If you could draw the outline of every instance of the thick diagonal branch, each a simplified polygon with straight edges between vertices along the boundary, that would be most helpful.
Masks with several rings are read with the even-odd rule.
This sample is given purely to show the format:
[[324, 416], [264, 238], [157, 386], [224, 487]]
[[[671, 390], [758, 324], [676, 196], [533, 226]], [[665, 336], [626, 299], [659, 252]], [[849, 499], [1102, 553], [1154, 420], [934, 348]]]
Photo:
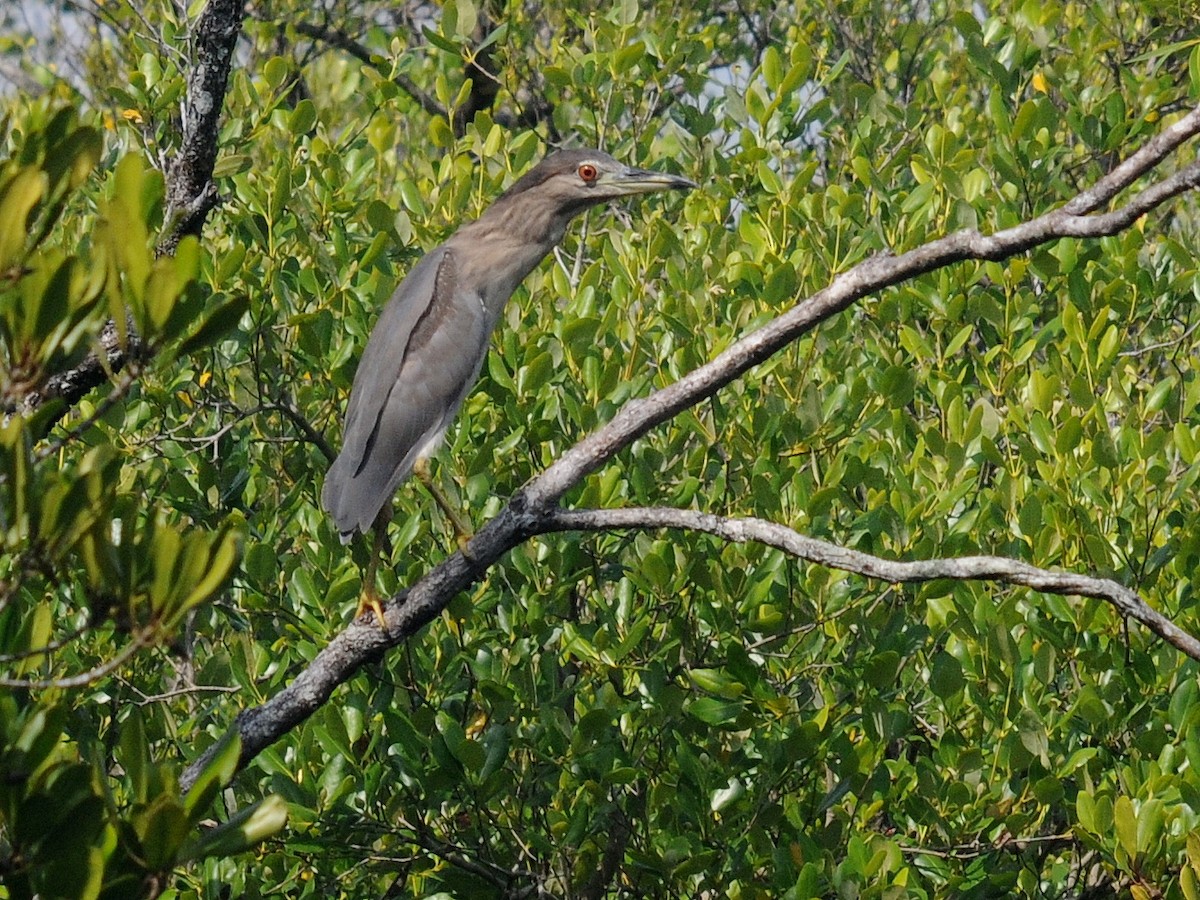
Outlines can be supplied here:
[[[866, 296], [921, 275], [964, 260], [1002, 260], [1063, 237], [1095, 237], [1117, 233], [1173, 197], [1200, 185], [1200, 163], [1194, 163], [1140, 191], [1122, 206], [1102, 214], [1089, 215], [1155, 169], [1172, 151], [1200, 132], [1200, 106], [1164, 130], [1097, 183], [1061, 207], [1022, 224], [991, 235], [963, 230], [897, 256], [878, 255], [835, 277], [832, 283], [670, 386], [625, 404], [611, 421], [575, 445], [514, 495], [509, 504], [479, 531], [469, 545], [470, 558], [456, 553], [386, 604], [386, 631], [366, 617], [351, 624], [297, 676], [295, 681], [263, 705], [242, 712], [234, 723], [242, 738], [240, 766], [305, 719], [364, 664], [402, 642], [438, 615], [460, 591], [479, 581], [504, 554], [529, 537], [571, 524], [557, 505], [567, 492], [649, 430], [704, 400], [809, 331]], [[1039, 590], [1101, 597], [1148, 626], [1190, 656], [1200, 659], [1200, 644], [1113, 582], [1049, 572], [1013, 562], [1009, 581]], [[999, 579], [1002, 572], [984, 557], [932, 562], [935, 577], [951, 577], [953, 563], [965, 577]], [[893, 569], [894, 579], [877, 566], [887, 562], [871, 558], [863, 573], [898, 581], [912, 580], [912, 570]], [[185, 788], [193, 782], [208, 758], [204, 753], [183, 774]], [[1076, 579], [1068, 590], [1063, 579]], [[915, 563], [889, 563], [893, 566], [911, 566]]]

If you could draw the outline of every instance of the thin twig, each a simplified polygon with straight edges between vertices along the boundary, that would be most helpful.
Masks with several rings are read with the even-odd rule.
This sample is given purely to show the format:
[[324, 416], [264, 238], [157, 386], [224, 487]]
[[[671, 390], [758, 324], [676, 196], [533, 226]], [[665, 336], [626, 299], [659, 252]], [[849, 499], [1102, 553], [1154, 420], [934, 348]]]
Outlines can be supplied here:
[[0, 687], [31, 690], [56, 689], [73, 689], [87, 686], [109, 675], [125, 663], [144, 647], [152, 643], [152, 631], [137, 633], [126, 647], [112, 659], [87, 671], [74, 676], [55, 679], [20, 679], [0, 676]]
[[55, 454], [68, 443], [78, 438], [101, 419], [126, 395], [141, 373], [141, 366], [135, 362], [125, 367], [120, 377], [107, 396], [97, 404], [93, 412], [63, 435], [39, 448], [35, 455], [36, 460], [41, 461]]
[[449, 119], [449, 114], [434, 97], [421, 89], [412, 80], [402, 73], [389, 74], [384, 65], [384, 59], [343, 31], [317, 24], [302, 21], [293, 23], [293, 27], [301, 34], [311, 39], [318, 40], [342, 50], [362, 63], [372, 67], [391, 80], [415, 101], [429, 114]]
[[121, 679], [125, 685], [140, 696], [135, 705], [142, 706], [169, 701], [178, 697], [201, 693], [236, 693], [241, 689], [235, 686], [219, 685], [195, 685], [188, 687], [176, 689], [153, 695], [148, 695], [129, 682]]
[[1159, 350], [1177, 346], [1185, 341], [1200, 327], [1200, 323], [1196, 323], [1190, 327], [1179, 337], [1140, 347], [1118, 352], [1117, 357], [1135, 357]]
[[1033, 846], [1046, 845], [1053, 849], [1064, 849], [1075, 846], [1079, 843], [1072, 833], [1014, 838], [993, 843], [974, 842], [941, 848], [935, 848], [907, 845], [900, 845], [900, 852], [912, 855], [921, 855], [952, 859], [974, 859], [984, 855], [998, 852], [1021, 853]]
[[0, 664], [8, 664], [35, 656], [48, 655], [62, 649], [75, 640], [93, 630], [96, 626], [90, 623], [74, 629], [62, 637], [45, 645], [15, 653], [0, 654]]
[[304, 436], [311, 443], [315, 446], [331, 464], [337, 455], [334, 449], [320, 432], [315, 429], [299, 410], [292, 399], [287, 394], [281, 394], [278, 400], [272, 407], [283, 414]]

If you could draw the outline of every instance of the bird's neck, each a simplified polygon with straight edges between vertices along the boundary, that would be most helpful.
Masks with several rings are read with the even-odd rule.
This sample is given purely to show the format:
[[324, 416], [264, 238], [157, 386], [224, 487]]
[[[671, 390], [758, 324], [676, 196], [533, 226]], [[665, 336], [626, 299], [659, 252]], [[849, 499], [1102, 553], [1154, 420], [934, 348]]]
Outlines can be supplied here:
[[521, 204], [494, 204], [479, 219], [464, 226], [452, 237], [452, 242], [470, 250], [456, 256], [478, 270], [478, 278], [471, 278], [470, 283], [488, 285], [482, 300], [493, 314], [497, 315], [514, 290], [562, 239], [573, 214], [555, 213]]

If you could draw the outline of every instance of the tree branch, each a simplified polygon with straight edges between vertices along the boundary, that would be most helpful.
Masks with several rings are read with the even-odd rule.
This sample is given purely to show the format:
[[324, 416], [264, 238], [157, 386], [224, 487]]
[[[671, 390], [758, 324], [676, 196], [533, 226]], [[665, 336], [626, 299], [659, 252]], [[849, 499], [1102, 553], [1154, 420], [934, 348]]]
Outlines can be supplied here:
[[87, 671], [70, 677], [39, 679], [26, 679], [4, 676], [0, 678], [0, 687], [17, 690], [48, 690], [53, 689], [64, 690], [88, 686], [107, 676], [120, 668], [140, 650], [151, 643], [153, 635], [152, 630], [146, 630], [135, 634], [128, 644], [122, 650], [109, 660]]
[[[452, 112], [445, 108], [430, 94], [419, 87], [413, 80], [403, 73], [390, 73], [385, 59], [340, 29], [309, 22], [298, 22], [292, 24], [299, 34], [341, 50], [388, 78], [430, 115], [446, 119], [457, 136], [461, 137], [477, 112], [492, 109], [499, 94], [500, 85], [492, 69], [494, 46], [485, 42], [496, 26], [480, 9], [476, 40], [484, 47], [473, 56], [464, 58], [464, 76], [471, 79], [471, 89], [464, 104]], [[543, 98], [538, 98], [516, 115], [500, 109], [493, 112], [493, 120], [505, 127], [533, 127], [550, 116], [549, 106]]]
[[167, 172], [167, 204], [165, 235], [157, 247], [159, 255], [171, 255], [184, 235], [199, 235], [206, 216], [218, 203], [217, 187], [212, 179], [218, 148], [219, 121], [233, 60], [233, 55], [246, 13], [244, 0], [208, 0], [191, 35], [192, 65], [188, 75], [185, 99], [182, 105], [182, 143]]
[[129, 323], [123, 337], [113, 320], [109, 320], [103, 327], [99, 336], [97, 348], [73, 368], [48, 377], [39, 390], [32, 391], [23, 398], [23, 406], [26, 413], [35, 411], [51, 400], [63, 400], [64, 406], [63, 413], [74, 406], [93, 389], [107, 382], [113, 373], [121, 371], [129, 359], [138, 359], [142, 357], [142, 343]]
[[1200, 661], [1200, 641], [1144, 602], [1137, 593], [1113, 580], [1039, 568], [1017, 560], [992, 556], [976, 556], [908, 561], [889, 560], [800, 534], [789, 527], [757, 518], [727, 518], [697, 511], [663, 507], [646, 508], [550, 510], [540, 522], [547, 532], [570, 531], [602, 531], [640, 529], [677, 529], [702, 532], [736, 543], [756, 542], [770, 546], [808, 562], [893, 583], [922, 583], [936, 580], [971, 581], [992, 581], [1023, 586], [1045, 593], [1101, 599], [1113, 605], [1123, 615], [1134, 619], [1187, 655]]
[[[209, 0], [201, 13], [191, 36], [192, 58], [182, 110], [182, 144], [165, 174], [167, 186], [164, 225], [156, 250], [159, 256], [172, 254], [185, 234], [198, 235], [208, 214], [218, 204], [219, 196], [212, 176], [217, 154], [218, 123], [233, 59], [233, 54], [245, 15], [244, 0]], [[87, 393], [105, 382], [131, 359], [145, 358], [146, 350], [131, 326], [124, 336], [111, 320], [101, 332], [98, 349], [73, 368], [49, 377], [41, 389], [24, 398], [25, 411], [34, 411], [52, 399], [64, 400], [64, 412], [77, 404]]]
[[[867, 296], [907, 280], [964, 260], [1001, 260], [1062, 237], [1093, 237], [1116, 233], [1171, 198], [1200, 184], [1200, 164], [1193, 164], [1137, 193], [1127, 204], [1107, 213], [1087, 216], [1155, 168], [1170, 152], [1200, 132], [1199, 106], [1156, 136], [1091, 188], [1046, 214], [988, 237], [972, 229], [949, 235], [897, 256], [876, 255], [834, 278], [832, 283], [673, 384], [625, 404], [609, 422], [582, 440], [517, 492], [497, 516], [483, 526], [468, 545], [469, 556], [457, 552], [386, 604], [384, 629], [367, 615], [347, 626], [286, 688], [263, 704], [240, 713], [233, 726], [242, 734], [240, 767], [310, 715], [365, 664], [398, 645], [438, 615], [459, 592], [478, 581], [505, 553], [531, 536], [553, 530], [547, 523], [569, 524], [571, 513], [555, 508], [567, 492], [647, 431], [707, 398], [818, 325]], [[1200, 644], [1113, 581], [1045, 571], [1020, 563], [981, 557], [913, 563], [890, 562], [817, 542], [763, 521], [760, 530], [783, 529], [774, 536], [783, 544], [841, 560], [840, 567], [895, 581], [953, 577], [1005, 580], [1046, 591], [1101, 597], [1139, 621], [1189, 655], [1200, 660]], [[188, 767], [181, 782], [186, 791], [208, 760], [207, 751]], [[586, 523], [587, 511], [579, 511], [576, 525]], [[749, 534], [744, 522], [739, 533]]]

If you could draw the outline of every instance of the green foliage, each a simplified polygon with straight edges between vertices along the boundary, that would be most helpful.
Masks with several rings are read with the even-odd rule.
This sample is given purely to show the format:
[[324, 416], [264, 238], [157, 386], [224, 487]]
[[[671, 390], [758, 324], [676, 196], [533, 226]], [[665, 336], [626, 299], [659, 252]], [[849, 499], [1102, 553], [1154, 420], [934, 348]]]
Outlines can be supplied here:
[[[137, 155], [125, 155], [115, 166], [111, 185], [98, 200], [90, 252], [74, 256], [59, 246], [41, 246], [56, 227], [73, 190], [81, 187], [101, 150], [93, 128], [71, 126], [69, 113], [57, 113], [41, 125], [34, 114], [25, 126], [32, 136], [9, 159], [5, 208], [18, 208], [28, 230], [9, 241], [8, 272], [0, 299], [5, 315], [3, 337], [6, 398], [15, 407], [63, 362], [63, 351], [91, 348], [109, 316], [121, 333], [132, 323], [151, 350], [176, 337], [200, 317], [197, 336], [212, 330], [212, 317], [197, 316], [203, 306], [195, 280], [201, 256], [195, 238], [183, 241], [176, 256], [155, 258], [148, 228], [161, 203], [161, 177], [150, 178]], [[38, 419], [12, 416], [0, 432], [0, 456], [2, 544], [7, 561], [4, 616], [44, 618], [51, 609], [42, 600], [57, 587], [67, 602], [84, 600], [94, 618], [112, 616], [144, 642], [168, 635], [190, 609], [210, 598], [228, 582], [237, 557], [238, 528], [231, 519], [210, 531], [190, 531], [174, 521], [143, 492], [122, 488], [124, 461], [108, 440], [91, 441], [82, 451], [56, 460], [36, 443], [44, 427]], [[27, 197], [13, 185], [35, 184]], [[26, 653], [39, 644], [15, 648]]]
[[[229, 783], [238, 749], [235, 742], [186, 797], [180, 797], [174, 774], [180, 763], [152, 763], [163, 738], [147, 732], [137, 706], [123, 706], [107, 716], [82, 715], [96, 700], [77, 691], [113, 670], [140, 648], [174, 641], [186, 617], [227, 589], [238, 561], [242, 524], [233, 516], [199, 529], [149, 491], [135, 458], [95, 428], [67, 421], [58, 432], [45, 433], [60, 411], [52, 402], [34, 416], [8, 415], [0, 433], [0, 646], [9, 694], [0, 697], [0, 820], [3, 824], [5, 897], [127, 897], [158, 893], [169, 870], [184, 860], [239, 853], [283, 825], [281, 800], [268, 797], [202, 834], [196, 828], [209, 815], [217, 786]], [[162, 205], [162, 181], [135, 152], [110, 160], [112, 175], [102, 187], [92, 175], [104, 152], [98, 130], [76, 122], [72, 112], [33, 106], [9, 124], [8, 153], [0, 165], [0, 357], [0, 396], [14, 412], [53, 375], [94, 347], [110, 318], [123, 342], [130, 322], [150, 352], [169, 360], [181, 335], [180, 352], [210, 343], [228, 303], [206, 315], [198, 242], [187, 238], [173, 257], [155, 257], [151, 232]], [[109, 742], [119, 732], [118, 778], [113, 778]], [[125, 377], [140, 371], [132, 361]]]
[[[343, 31], [360, 37], [370, 62], [311, 45], [295, 23], [315, 24], [302, 3], [246, 26], [252, 51], [231, 77], [216, 177], [226, 202], [173, 260], [154, 259], [162, 179], [143, 162], [169, 141], [183, 76], [127, 10], [129, 30], [88, 52], [95, 93], [118, 110], [108, 153], [71, 120], [8, 100], [31, 124], [11, 127], [0, 177], [3, 340], [10, 401], [91, 347], [104, 320], [131, 317], [159, 351], [116, 404], [90, 400], [45, 439], [38, 419], [14, 419], [0, 435], [6, 590], [0, 625], [10, 676], [31, 679], [84, 671], [134, 640], [163, 641], [191, 616], [179, 657], [139, 653], [99, 688], [9, 699], [4, 748], [60, 761], [11, 788], [4, 837], [13, 848], [25, 798], [68, 789], [96, 825], [60, 845], [30, 838], [21, 852], [77, 854], [78, 893], [108, 876], [109, 827], [155, 867], [171, 896], [500, 896], [536, 885], [552, 895], [790, 897], [1200, 895], [1200, 754], [1196, 665], [1100, 604], [987, 585], [943, 582], [902, 589], [801, 565], [773, 550], [678, 534], [552, 535], [520, 547], [426, 632], [343, 688], [309, 721], [262, 754], [223, 796], [238, 839], [193, 830], [216, 798], [219, 764], [187, 800], [149, 759], [192, 758], [244, 708], [278, 692], [339, 630], [358, 600], [361, 576], [317, 505], [326, 460], [312, 435], [334, 442], [356, 365], [378, 311], [411, 263], [481, 209], [559, 135], [697, 178], [704, 190], [591, 214], [510, 303], [481, 377], [441, 455], [440, 481], [476, 522], [626, 401], [677, 379], [857, 262], [962, 228], [1005, 229], [1061, 203], [1199, 99], [1194, 23], [1172, 3], [930, 5], [847, 0], [816, 6], [576, 4], [553, 10], [455, 1], [422, 33], [391, 26], [382, 7], [347, 4]], [[1194, 634], [1199, 563], [1196, 204], [1187, 198], [1102, 241], [1063, 241], [1002, 263], [965, 263], [889, 289], [808, 335], [728, 389], [643, 438], [568, 498], [576, 506], [672, 505], [775, 520], [858, 550], [907, 559], [987, 553], [1119, 579]], [[387, 588], [411, 584], [452, 548], [444, 520], [416, 486], [399, 491]], [[451, 112], [471, 101], [463, 63], [489, 51], [500, 96], [457, 132], [405, 91], [413, 83]], [[256, 857], [229, 859], [279, 813], [286, 802], [291, 828]], [[550, 111], [536, 131], [507, 125], [533, 94]], [[173, 47], [181, 24], [164, 5], [163, 41]], [[85, 633], [52, 654], [47, 643], [86, 625]], [[19, 835], [53, 834], [43, 818]]]
[[4, 780], [0, 787], [0, 805], [8, 841], [5, 883], [9, 896], [127, 898], [156, 892], [170, 869], [181, 861], [241, 853], [283, 827], [287, 812], [279, 797], [270, 797], [234, 815], [220, 826], [200, 828], [219, 789], [231, 781], [240, 743], [229, 739], [189, 792], [181, 797], [170, 770], [152, 761], [142, 716], [135, 710], [122, 724], [116, 757], [124, 772], [120, 779], [106, 778], [70, 748], [63, 729], [70, 709], [60, 701], [20, 709], [12, 697], [0, 698]]

